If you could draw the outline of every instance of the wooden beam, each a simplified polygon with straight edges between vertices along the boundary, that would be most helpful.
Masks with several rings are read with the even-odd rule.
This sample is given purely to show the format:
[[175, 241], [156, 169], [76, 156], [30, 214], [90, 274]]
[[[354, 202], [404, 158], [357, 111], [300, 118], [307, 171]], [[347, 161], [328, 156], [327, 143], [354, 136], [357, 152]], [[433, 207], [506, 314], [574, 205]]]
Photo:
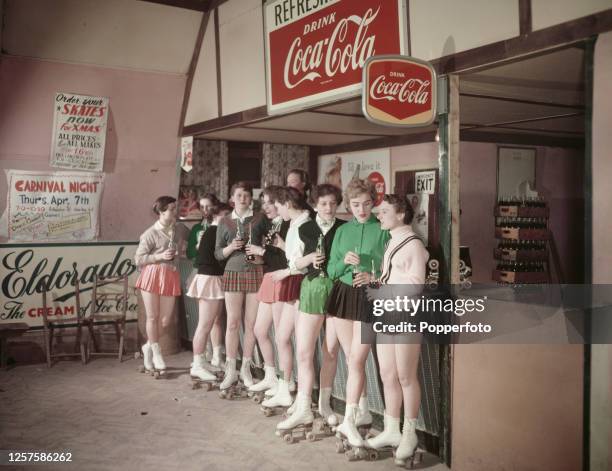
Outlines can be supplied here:
[[573, 113], [568, 113], [556, 115], [552, 115], [532, 118], [528, 118], [517, 120], [489, 123], [477, 124], [463, 127], [462, 130], [467, 130], [483, 128], [492, 127], [500, 127], [506, 125], [519, 124], [524, 123], [544, 121], [563, 118], [581, 116], [583, 115], [583, 112], [575, 112]]
[[542, 146], [572, 148], [584, 148], [584, 138], [562, 137], [539, 134], [522, 134], [514, 133], [492, 132], [476, 131], [470, 130], [462, 131], [460, 133], [460, 141], [482, 142], [519, 145], [528, 146]]
[[183, 136], [185, 118], [190, 97], [194, 74], [197, 66], [202, 44], [206, 31], [210, 15], [209, 10], [203, 16], [194, 49], [187, 76], [180, 119], [179, 136]]
[[172, 7], [182, 8], [185, 9], [203, 12], [209, 11], [212, 0], [141, 0], [150, 3], [154, 3]]
[[521, 35], [526, 35], [532, 32], [532, 19], [531, 0], [519, 0], [519, 26]]
[[271, 127], [253, 126], [246, 125], [242, 128], [249, 129], [257, 130], [276, 131], [284, 132], [301, 133], [309, 134], [332, 135], [336, 135], [340, 136], [342, 135], [353, 136], [358, 137], [363, 136], [380, 138], [382, 134], [363, 133], [353, 132], [326, 131], [315, 130], [297, 129], [291, 129]]
[[509, 102], [532, 105], [555, 107], [561, 108], [572, 109], [576, 109], [583, 110], [585, 106], [581, 105], [574, 105], [550, 102], [538, 100], [530, 100], [484, 94], [477, 93], [473, 93], [461, 92], [459, 96], [473, 98], [493, 100]]
[[215, 8], [214, 13], [214, 35], [215, 41], [216, 73], [216, 82], [218, 105], [218, 115], [219, 117], [223, 116], [222, 97], [222, 85], [221, 72], [220, 49], [220, 40], [219, 21], [218, 8]]
[[268, 118], [266, 106], [262, 106], [216, 118], [203, 122], [193, 124], [185, 127], [183, 131], [184, 136], [207, 133], [235, 127], [239, 127], [248, 123], [253, 123]]
[[343, 153], [361, 150], [366, 150], [389, 147], [429, 142], [435, 142], [435, 131], [426, 131], [426, 132], [389, 137], [362, 141], [351, 143], [328, 146], [321, 146], [321, 155], [339, 153]]

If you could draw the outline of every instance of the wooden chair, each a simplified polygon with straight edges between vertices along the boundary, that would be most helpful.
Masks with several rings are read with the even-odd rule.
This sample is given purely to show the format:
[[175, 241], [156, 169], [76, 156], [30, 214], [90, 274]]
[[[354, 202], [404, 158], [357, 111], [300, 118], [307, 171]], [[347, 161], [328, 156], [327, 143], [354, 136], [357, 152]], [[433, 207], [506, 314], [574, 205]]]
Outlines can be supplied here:
[[[43, 328], [45, 340], [45, 349], [48, 368], [51, 367], [53, 358], [62, 358], [80, 356], [83, 364], [87, 361], [86, 356], [85, 347], [82, 337], [82, 330], [84, 322], [84, 313], [81, 313], [80, 294], [80, 288], [78, 279], [75, 286], [76, 315], [68, 318], [64, 317], [50, 320], [47, 312], [48, 308], [48, 290], [43, 290], [42, 294], [43, 308]], [[77, 331], [73, 353], [53, 353], [53, 344], [55, 329], [68, 327], [72, 325], [76, 325]]]
[[[128, 290], [128, 276], [100, 278], [96, 275], [94, 279], [90, 316], [85, 319], [89, 332], [89, 338], [87, 352], [87, 359], [91, 356], [116, 356], [121, 363], [124, 353], [124, 341], [126, 326], [127, 307], [129, 299]], [[115, 331], [118, 344], [118, 352], [100, 352], [99, 346], [94, 333], [96, 322], [106, 324], [111, 323], [115, 326]], [[109, 312], [99, 312], [105, 301], [113, 301], [120, 306], [119, 311]], [[90, 345], [93, 341], [94, 352], [91, 351]]]

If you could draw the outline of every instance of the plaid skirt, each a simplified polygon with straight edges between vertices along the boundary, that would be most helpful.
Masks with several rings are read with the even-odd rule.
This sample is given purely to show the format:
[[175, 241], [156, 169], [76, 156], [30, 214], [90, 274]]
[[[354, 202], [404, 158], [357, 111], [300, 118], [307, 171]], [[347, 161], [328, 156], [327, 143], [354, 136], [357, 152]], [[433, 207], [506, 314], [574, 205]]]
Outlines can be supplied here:
[[222, 284], [222, 288], [224, 292], [232, 292], [257, 293], [261, 284], [263, 276], [263, 267], [260, 265], [252, 265], [247, 268], [247, 271], [240, 272], [232, 271], [225, 271], [223, 275]]

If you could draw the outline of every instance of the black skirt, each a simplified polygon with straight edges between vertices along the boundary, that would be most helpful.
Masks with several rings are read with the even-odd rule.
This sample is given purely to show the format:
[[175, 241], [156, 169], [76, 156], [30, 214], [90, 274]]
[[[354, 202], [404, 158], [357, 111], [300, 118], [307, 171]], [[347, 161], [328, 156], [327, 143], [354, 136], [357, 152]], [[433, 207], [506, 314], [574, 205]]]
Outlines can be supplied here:
[[372, 309], [366, 295], [366, 290], [365, 286], [356, 288], [348, 285], [340, 281], [336, 281], [331, 291], [326, 304], [326, 311], [329, 315], [343, 319], [372, 323], [373, 321]]

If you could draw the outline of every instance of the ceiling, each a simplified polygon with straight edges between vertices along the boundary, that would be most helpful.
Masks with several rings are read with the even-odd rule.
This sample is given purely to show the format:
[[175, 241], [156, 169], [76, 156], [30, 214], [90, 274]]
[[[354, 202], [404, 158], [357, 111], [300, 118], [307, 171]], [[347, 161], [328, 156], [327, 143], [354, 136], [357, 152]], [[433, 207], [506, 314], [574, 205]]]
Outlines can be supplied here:
[[[547, 143], [558, 139], [559, 143], [578, 142], [584, 137], [584, 49], [580, 46], [573, 46], [560, 50], [476, 72], [460, 74], [460, 117], [462, 134], [482, 137], [506, 135], [510, 139], [519, 136], [546, 139]], [[195, 135], [199, 138], [327, 146], [366, 143], [371, 140], [403, 137], [408, 143], [411, 136], [434, 135], [437, 124], [424, 128], [405, 129], [375, 125], [366, 120], [361, 111], [360, 97], [342, 103], [322, 106], [305, 111], [278, 117], [266, 117], [255, 122], [231, 125], [222, 129]]]

